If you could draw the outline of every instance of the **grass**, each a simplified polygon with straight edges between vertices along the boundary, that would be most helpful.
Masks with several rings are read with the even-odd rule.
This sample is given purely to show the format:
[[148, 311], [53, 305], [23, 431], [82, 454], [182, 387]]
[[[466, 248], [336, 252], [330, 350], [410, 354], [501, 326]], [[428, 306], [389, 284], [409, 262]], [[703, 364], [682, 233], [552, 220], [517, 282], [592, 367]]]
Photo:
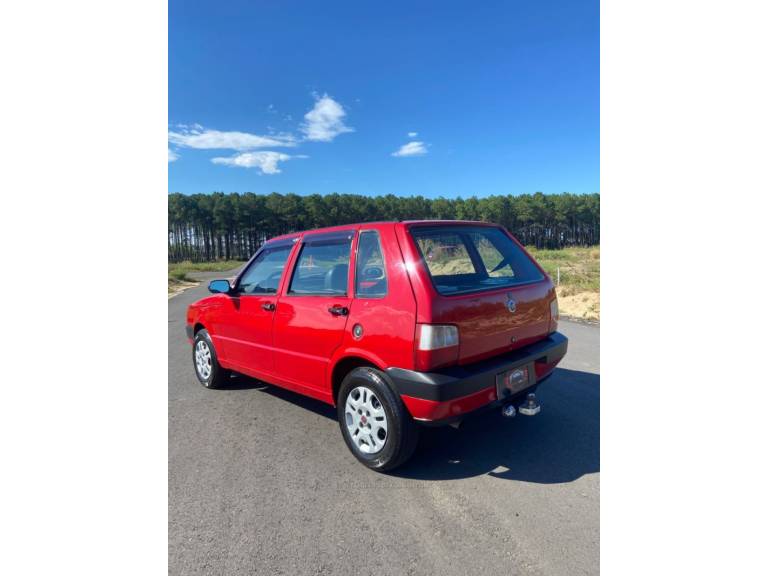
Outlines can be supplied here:
[[218, 261], [194, 263], [190, 261], [186, 261], [168, 264], [168, 293], [172, 294], [185, 287], [185, 285], [194, 281], [186, 275], [191, 272], [209, 272], [228, 271], [242, 266], [245, 262], [234, 260], [218, 260]]
[[557, 283], [557, 269], [560, 268], [560, 286], [565, 292], [572, 294], [584, 291], [600, 292], [600, 247], [576, 248], [568, 248], [557, 250], [540, 250], [533, 247], [525, 247], [553, 279]]
[[186, 274], [190, 272], [214, 272], [231, 270], [242, 266], [245, 262], [236, 260], [218, 260], [216, 261], [195, 263], [190, 261], [186, 261], [168, 264], [169, 277], [172, 277], [183, 280]]
[[557, 270], [560, 269], [560, 284], [557, 288], [558, 297], [561, 314], [568, 316], [589, 320], [600, 320], [600, 250], [599, 246], [585, 248], [577, 247], [554, 250], [537, 249], [533, 247], [527, 247], [528, 251], [547, 272], [557, 285]]

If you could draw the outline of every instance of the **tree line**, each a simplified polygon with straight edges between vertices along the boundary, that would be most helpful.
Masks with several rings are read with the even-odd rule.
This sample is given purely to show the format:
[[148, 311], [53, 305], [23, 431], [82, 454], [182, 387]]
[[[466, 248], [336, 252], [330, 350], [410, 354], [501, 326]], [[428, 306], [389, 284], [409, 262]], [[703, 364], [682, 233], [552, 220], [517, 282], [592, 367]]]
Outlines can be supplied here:
[[505, 225], [522, 243], [542, 248], [560, 248], [566, 246], [599, 244], [599, 194], [530, 194], [448, 199], [444, 198], [427, 199], [421, 196], [401, 197], [391, 195], [371, 197], [347, 194], [312, 195], [235, 193], [230, 194], [216, 193], [187, 195], [175, 193], [169, 195], [168, 214], [168, 261], [207, 261], [219, 259], [245, 260], [251, 256], [264, 241], [279, 234], [341, 224], [360, 222], [420, 219], [479, 220]]

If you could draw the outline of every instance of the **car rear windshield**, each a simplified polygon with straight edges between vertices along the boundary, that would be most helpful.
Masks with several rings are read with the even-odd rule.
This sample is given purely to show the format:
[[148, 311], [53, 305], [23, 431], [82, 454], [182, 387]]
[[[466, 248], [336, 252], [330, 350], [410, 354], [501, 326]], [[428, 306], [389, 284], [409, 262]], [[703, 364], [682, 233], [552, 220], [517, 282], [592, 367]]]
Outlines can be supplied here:
[[508, 287], [543, 280], [542, 273], [524, 252], [500, 228], [463, 226], [451, 227], [412, 227], [411, 233], [418, 247], [436, 289], [440, 294], [449, 295]]

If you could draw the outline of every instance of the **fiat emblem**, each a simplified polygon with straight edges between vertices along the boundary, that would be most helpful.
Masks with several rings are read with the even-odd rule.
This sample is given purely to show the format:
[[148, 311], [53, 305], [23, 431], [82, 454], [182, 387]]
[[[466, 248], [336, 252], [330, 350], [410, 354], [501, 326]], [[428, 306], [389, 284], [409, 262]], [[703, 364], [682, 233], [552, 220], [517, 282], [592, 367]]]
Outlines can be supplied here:
[[507, 307], [510, 313], [514, 313], [516, 310], [516, 302], [511, 298], [509, 298], [507, 302]]

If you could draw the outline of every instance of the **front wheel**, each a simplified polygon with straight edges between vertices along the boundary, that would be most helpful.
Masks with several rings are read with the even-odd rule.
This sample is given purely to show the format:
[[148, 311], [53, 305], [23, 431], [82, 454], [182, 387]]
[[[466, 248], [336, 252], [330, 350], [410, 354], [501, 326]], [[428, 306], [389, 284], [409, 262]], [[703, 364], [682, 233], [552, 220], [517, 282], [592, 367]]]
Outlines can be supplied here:
[[195, 335], [193, 346], [193, 358], [196, 375], [201, 384], [208, 388], [219, 388], [224, 385], [229, 376], [229, 372], [220, 366], [212, 341], [206, 329], [201, 329]]
[[394, 393], [384, 373], [376, 369], [368, 367], [354, 368], [344, 379], [338, 392], [337, 411], [342, 435], [349, 448], [358, 460], [369, 468], [379, 471], [391, 470], [404, 463], [413, 453], [417, 445], [419, 429], [398, 395]]

